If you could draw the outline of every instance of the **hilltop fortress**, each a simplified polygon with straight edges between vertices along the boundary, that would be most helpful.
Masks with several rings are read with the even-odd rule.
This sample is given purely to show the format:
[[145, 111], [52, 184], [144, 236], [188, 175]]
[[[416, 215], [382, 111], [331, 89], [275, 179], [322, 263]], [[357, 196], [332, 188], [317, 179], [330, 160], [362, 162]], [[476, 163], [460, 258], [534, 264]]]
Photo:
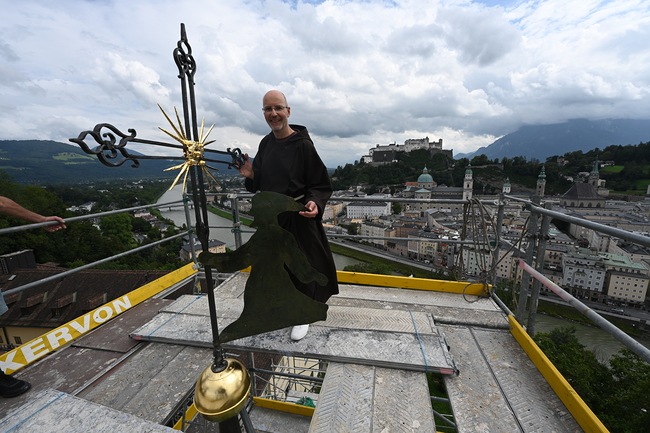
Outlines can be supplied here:
[[394, 143], [387, 145], [381, 145], [377, 144], [375, 148], [369, 149], [369, 154], [362, 157], [360, 161], [376, 166], [388, 164], [396, 162], [396, 156], [397, 152], [411, 152], [420, 149], [427, 149], [431, 155], [439, 153], [445, 154], [448, 158], [453, 159], [453, 150], [448, 150], [442, 149], [443, 142], [442, 138], [437, 141], [430, 141], [429, 136], [419, 139], [409, 139], [405, 141], [403, 145], [398, 145]]

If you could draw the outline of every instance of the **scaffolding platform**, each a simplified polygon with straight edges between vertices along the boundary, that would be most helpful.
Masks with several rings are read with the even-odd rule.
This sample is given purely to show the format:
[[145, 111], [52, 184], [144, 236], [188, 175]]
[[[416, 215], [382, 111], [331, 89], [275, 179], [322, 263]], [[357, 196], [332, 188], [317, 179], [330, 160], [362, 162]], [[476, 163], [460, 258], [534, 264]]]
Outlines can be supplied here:
[[[327, 301], [330, 307], [327, 320], [313, 324], [305, 338], [298, 342], [291, 341], [288, 328], [224, 344], [226, 351], [253, 352], [318, 359], [327, 367], [312, 418], [252, 406], [250, 417], [257, 432], [279, 433], [290, 424], [296, 433], [400, 431], [415, 433], [431, 433], [443, 425], [432, 413], [426, 373], [442, 374], [453, 412], [451, 419], [459, 432], [582, 432], [581, 428], [510, 333], [507, 317], [490, 298], [425, 290], [341, 284], [341, 293]], [[71, 395], [56, 400], [80, 409], [77, 400], [136, 418], [145, 423], [161, 424], [180, 408], [200, 373], [213, 360], [207, 297], [184, 295], [175, 301], [151, 302], [123, 314], [120, 327], [112, 329], [113, 341], [100, 329], [15, 375], [37, 385], [14, 405], [0, 402], [1, 423], [16, 417], [16, 410], [41, 405], [43, 410], [25, 410], [25, 422], [45, 422], [50, 404], [39, 395], [47, 388], [46, 371], [54, 389]], [[220, 329], [235, 320], [243, 307], [242, 299], [247, 273], [235, 273], [215, 290]], [[75, 363], [75, 372], [67, 370], [63, 361], [72, 354], [81, 360], [81, 350], [111, 354], [103, 365]], [[65, 378], [76, 375], [86, 378], [83, 385], [67, 386]], [[93, 432], [80, 422], [78, 428], [70, 423], [65, 431], [71, 433]], [[86, 416], [82, 409], [69, 416]], [[189, 431], [201, 430], [192, 425]]]

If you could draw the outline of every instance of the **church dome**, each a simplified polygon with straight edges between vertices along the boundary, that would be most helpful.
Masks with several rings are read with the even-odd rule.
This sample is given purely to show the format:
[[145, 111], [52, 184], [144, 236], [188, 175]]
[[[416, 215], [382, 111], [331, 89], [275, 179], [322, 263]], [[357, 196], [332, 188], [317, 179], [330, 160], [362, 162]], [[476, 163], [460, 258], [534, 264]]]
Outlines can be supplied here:
[[433, 183], [434, 181], [431, 175], [428, 174], [428, 170], [425, 165], [422, 174], [418, 177], [417, 181], [419, 185], [420, 184]]

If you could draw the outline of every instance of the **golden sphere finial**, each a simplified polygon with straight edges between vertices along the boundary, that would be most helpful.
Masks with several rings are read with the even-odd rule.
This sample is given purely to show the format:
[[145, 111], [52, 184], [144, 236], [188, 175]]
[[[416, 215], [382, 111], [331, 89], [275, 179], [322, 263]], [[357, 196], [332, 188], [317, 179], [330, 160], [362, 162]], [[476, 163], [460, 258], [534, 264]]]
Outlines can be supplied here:
[[224, 369], [214, 372], [211, 364], [202, 372], [197, 382], [195, 390], [194, 403], [197, 410], [207, 420], [215, 422], [222, 422], [236, 415], [244, 406], [250, 392], [251, 380], [247, 369], [238, 361], [234, 359], [226, 358], [227, 365]]

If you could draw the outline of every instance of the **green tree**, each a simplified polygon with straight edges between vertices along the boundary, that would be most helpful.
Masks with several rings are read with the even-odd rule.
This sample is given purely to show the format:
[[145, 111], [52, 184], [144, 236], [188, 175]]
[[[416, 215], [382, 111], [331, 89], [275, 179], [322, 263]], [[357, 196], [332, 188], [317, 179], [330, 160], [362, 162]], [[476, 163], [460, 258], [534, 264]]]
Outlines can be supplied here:
[[392, 210], [393, 214], [399, 215], [402, 211], [402, 205], [398, 202], [393, 202], [392, 205]]
[[650, 423], [650, 397], [648, 393], [650, 386], [650, 366], [638, 356], [628, 349], [623, 349], [609, 361], [609, 366], [597, 361], [595, 356], [581, 345], [575, 336], [575, 328], [558, 328], [549, 333], [540, 333], [535, 335], [535, 341], [590, 408], [609, 430], [613, 432], [627, 433], [646, 432]]
[[[134, 245], [132, 222], [132, 216], [124, 213], [114, 214], [103, 217], [100, 222], [100, 227], [103, 236], [116, 241], [123, 246], [123, 250]], [[118, 245], [114, 244], [117, 250], [119, 249]]]
[[134, 232], [146, 234], [151, 228], [152, 227], [150, 223], [144, 219], [142, 218], [133, 218], [132, 223], [132, 228]]
[[599, 414], [599, 418], [614, 431], [625, 433], [648, 431], [650, 424], [650, 384], [650, 366], [637, 355], [628, 349], [623, 349], [618, 354], [613, 356], [609, 363], [616, 384], [609, 389], [609, 395], [603, 409], [603, 413]]
[[474, 166], [485, 165], [490, 163], [490, 161], [486, 154], [482, 154], [480, 155], [474, 156], [471, 161], [471, 164]]

